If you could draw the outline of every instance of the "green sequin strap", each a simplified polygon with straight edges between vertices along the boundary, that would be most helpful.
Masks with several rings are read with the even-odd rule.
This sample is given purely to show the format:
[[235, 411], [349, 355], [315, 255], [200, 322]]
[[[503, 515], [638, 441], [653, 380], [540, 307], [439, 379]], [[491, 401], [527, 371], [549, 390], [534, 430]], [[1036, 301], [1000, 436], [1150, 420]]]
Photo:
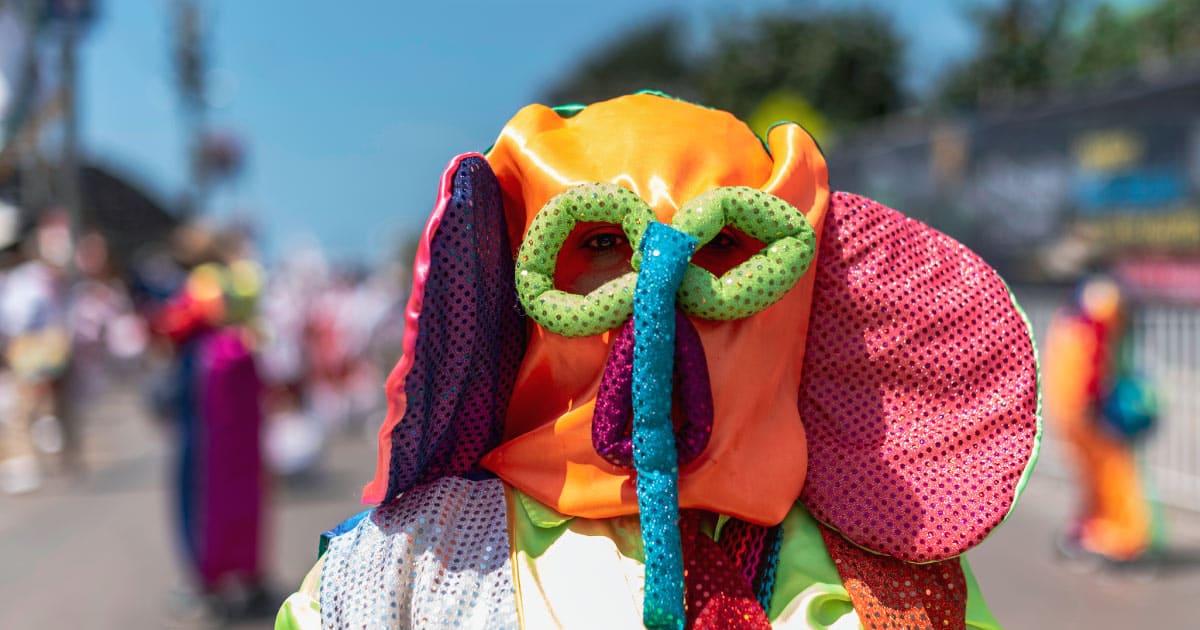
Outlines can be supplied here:
[[528, 315], [548, 330], [567, 337], [580, 337], [594, 335], [616, 327], [629, 318], [632, 312], [633, 287], [636, 281], [636, 273], [630, 272], [608, 282], [586, 295], [579, 295], [555, 289], [553, 279], [559, 250], [579, 221], [621, 224], [631, 245], [636, 249], [646, 228], [654, 219], [653, 210], [633, 192], [614, 184], [592, 183], [574, 187], [552, 198], [534, 219], [519, 250], [516, 265], [516, 286], [519, 297]]

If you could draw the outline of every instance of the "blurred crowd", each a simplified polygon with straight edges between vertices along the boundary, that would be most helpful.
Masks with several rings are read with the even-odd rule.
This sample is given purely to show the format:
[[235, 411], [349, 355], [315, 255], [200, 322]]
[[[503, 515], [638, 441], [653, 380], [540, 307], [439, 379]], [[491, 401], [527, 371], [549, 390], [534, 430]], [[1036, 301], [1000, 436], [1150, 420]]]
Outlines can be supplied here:
[[242, 224], [217, 227], [195, 223], [178, 228], [169, 240], [129, 255], [113, 256], [102, 233], [86, 230], [74, 238], [68, 215], [51, 210], [30, 221], [9, 205], [0, 215], [0, 491], [11, 494], [35, 492], [49, 475], [84, 475], [87, 461], [84, 443], [89, 403], [115, 388], [137, 387], [171, 432], [177, 430], [175, 402], [180, 344], [197, 327], [234, 327], [252, 355], [261, 386], [257, 398], [263, 419], [258, 439], [266, 471], [279, 476], [299, 478], [318, 470], [325, 444], [336, 434], [364, 430], [384, 403], [381, 385], [385, 371], [398, 355], [403, 322], [402, 268], [387, 265], [374, 270], [330, 264], [317, 247], [299, 248], [268, 270], [258, 261], [252, 229]]
[[97, 232], [82, 236], [76, 249], [72, 245], [69, 219], [62, 213], [49, 212], [32, 225], [23, 225], [16, 208], [8, 207], [0, 222], [0, 339], [3, 359], [0, 380], [0, 487], [7, 494], [36, 491], [49, 470], [77, 473], [82, 469], [79, 417], [83, 402], [112, 382], [113, 366], [126, 367], [145, 351], [149, 333], [110, 266], [105, 241]]
[[110, 445], [120, 438], [102, 435], [112, 424], [91, 411], [108, 395], [123, 390], [143, 400], [170, 447], [167, 474], [173, 535], [188, 584], [187, 599], [224, 618], [272, 613], [277, 605], [268, 586], [265, 552], [272, 479], [304, 484], [318, 476], [326, 447], [336, 436], [365, 430], [384, 405], [382, 371], [399, 356], [403, 314], [400, 267], [374, 269], [329, 264], [318, 248], [296, 248], [269, 271], [259, 262], [253, 229], [239, 223], [218, 227], [192, 222], [136, 252], [112, 252], [103, 233], [87, 230], [75, 236], [69, 215], [51, 210], [29, 220], [12, 206], [0, 207], [0, 492], [14, 495], [37, 492], [53, 476], [76, 480], [87, 475], [92, 451], [88, 441]]

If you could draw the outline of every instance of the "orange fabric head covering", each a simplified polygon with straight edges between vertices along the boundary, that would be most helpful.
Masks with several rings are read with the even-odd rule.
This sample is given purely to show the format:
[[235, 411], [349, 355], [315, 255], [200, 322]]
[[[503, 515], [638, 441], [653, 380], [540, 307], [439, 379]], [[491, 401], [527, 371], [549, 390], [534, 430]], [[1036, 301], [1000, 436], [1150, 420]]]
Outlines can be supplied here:
[[[1035, 462], [1040, 431], [1037, 363], [1028, 326], [1002, 279], [985, 262], [949, 237], [865, 198], [828, 192], [825, 164], [811, 139], [796, 125], [780, 125], [768, 132], [767, 149], [732, 115], [656, 96], [635, 95], [561, 113], [539, 106], [526, 107], [508, 124], [490, 155], [461, 155], [449, 164], [414, 265], [414, 287], [407, 311], [404, 354], [388, 381], [389, 413], [380, 431], [378, 474], [363, 492], [365, 502], [384, 501], [438, 475], [473, 473], [478, 464], [565, 514], [599, 518], [637, 512], [634, 474], [598, 456], [592, 442], [593, 414], [614, 332], [566, 339], [522, 317], [512, 256], [548, 199], [580, 183], [601, 182], [623, 186], [649, 203], [661, 222], [713, 187], [754, 186], [785, 200], [806, 217], [817, 236], [817, 262], [775, 304], [737, 321], [691, 320], [707, 358], [713, 405], [712, 434], [702, 454], [679, 468], [680, 507], [712, 510], [758, 524], [776, 524], [798, 497], [821, 520], [864, 548], [915, 563], [948, 559], [977, 544], [1009, 514]], [[614, 229], [583, 222], [568, 235], [558, 261], [593, 280], [620, 268], [608, 264], [626, 254]], [[717, 251], [746, 253], [754, 247], [733, 232], [717, 248], [702, 247], [693, 261], [727, 270]], [[567, 273], [563, 289], [587, 291]]]
[[[629, 188], [652, 206], [659, 220], [668, 223], [680, 206], [703, 192], [722, 186], [749, 185], [782, 198], [802, 212], [819, 236], [829, 197], [826, 163], [810, 136], [796, 124], [777, 125], [767, 135], [768, 152], [747, 126], [729, 114], [652, 94], [640, 94], [595, 104], [568, 118], [539, 104], [523, 108], [504, 129], [487, 158], [500, 182], [512, 245], [516, 248], [537, 213], [550, 198], [577, 184], [608, 181]], [[810, 268], [789, 293], [771, 307], [744, 319], [727, 322], [693, 319], [707, 357], [714, 402], [713, 432], [705, 452], [680, 470], [680, 507], [708, 509], [760, 524], [778, 524], [801, 492], [807, 464], [805, 432], [796, 407], [813, 286], [814, 268]], [[533, 323], [530, 339], [508, 411], [504, 443], [484, 457], [483, 465], [511, 484], [565, 514], [596, 518], [637, 512], [633, 472], [610, 465], [594, 451], [591, 438], [591, 417], [611, 340], [609, 333], [583, 338], [564, 338]]]

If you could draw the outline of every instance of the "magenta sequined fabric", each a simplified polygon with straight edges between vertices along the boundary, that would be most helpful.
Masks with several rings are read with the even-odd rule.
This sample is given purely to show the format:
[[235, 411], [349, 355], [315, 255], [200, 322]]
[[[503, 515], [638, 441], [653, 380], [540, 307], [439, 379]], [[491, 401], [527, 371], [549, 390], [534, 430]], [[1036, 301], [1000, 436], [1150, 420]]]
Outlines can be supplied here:
[[715, 516], [700, 510], [683, 510], [680, 515], [680, 527], [684, 565], [686, 569], [686, 628], [693, 630], [768, 630], [772, 627], [764, 609], [755, 595], [751, 578], [747, 578], [725, 547], [715, 542], [702, 532], [701, 522]]
[[[673, 386], [674, 408], [681, 413], [684, 420], [675, 435], [679, 464], [683, 465], [695, 459], [706, 447], [711, 434], [713, 418], [713, 402], [705, 354], [697, 331], [684, 314], [676, 309], [675, 368]], [[632, 388], [634, 341], [634, 328], [630, 320], [620, 330], [613, 342], [597, 396], [592, 424], [593, 446], [597, 453], [615, 466], [634, 468], [633, 451], [630, 429], [633, 417]]]
[[454, 175], [452, 195], [430, 247], [430, 272], [426, 281], [412, 368], [403, 381], [408, 400], [404, 415], [393, 431], [387, 497], [394, 497], [416, 485], [443, 477], [476, 473], [481, 456], [500, 443], [507, 406], [526, 343], [526, 323], [513, 286], [513, 261], [497, 179], [484, 158], [464, 158]]
[[773, 592], [780, 545], [782, 540], [782, 529], [780, 525], [767, 527], [735, 519], [729, 520], [722, 530], [718, 544], [753, 589], [763, 609], [769, 608], [771, 596]]
[[799, 401], [799, 412], [806, 428], [810, 455], [806, 483], [800, 499], [815, 516], [863, 547], [911, 562], [926, 562], [954, 557], [980, 542], [1008, 513], [1036, 449], [1038, 388], [1034, 349], [1028, 328], [1000, 276], [972, 252], [950, 238], [873, 201], [844, 193], [833, 194], [822, 234]]

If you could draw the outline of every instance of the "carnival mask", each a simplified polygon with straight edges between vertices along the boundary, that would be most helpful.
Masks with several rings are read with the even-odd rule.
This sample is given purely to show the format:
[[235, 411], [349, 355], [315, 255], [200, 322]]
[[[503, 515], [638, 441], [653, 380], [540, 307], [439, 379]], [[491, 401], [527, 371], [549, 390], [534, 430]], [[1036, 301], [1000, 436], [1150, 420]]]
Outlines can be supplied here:
[[639, 94], [581, 108], [527, 107], [517, 114], [488, 153], [459, 156], [449, 165], [417, 256], [402, 359], [388, 380], [389, 415], [381, 430], [378, 475], [364, 491], [365, 502], [388, 501], [413, 486], [442, 476], [493, 474], [565, 515], [598, 518], [648, 512], [637, 485], [659, 478], [677, 494], [676, 508], [702, 508], [761, 525], [776, 525], [795, 501], [859, 546], [912, 562], [943, 561], [978, 543], [1005, 518], [1032, 467], [1039, 427], [1036, 364], [1028, 328], [1002, 280], [979, 258], [950, 238], [865, 198], [829, 191], [824, 158], [808, 135], [794, 123], [773, 126], [764, 143], [732, 115], [652, 94]]

